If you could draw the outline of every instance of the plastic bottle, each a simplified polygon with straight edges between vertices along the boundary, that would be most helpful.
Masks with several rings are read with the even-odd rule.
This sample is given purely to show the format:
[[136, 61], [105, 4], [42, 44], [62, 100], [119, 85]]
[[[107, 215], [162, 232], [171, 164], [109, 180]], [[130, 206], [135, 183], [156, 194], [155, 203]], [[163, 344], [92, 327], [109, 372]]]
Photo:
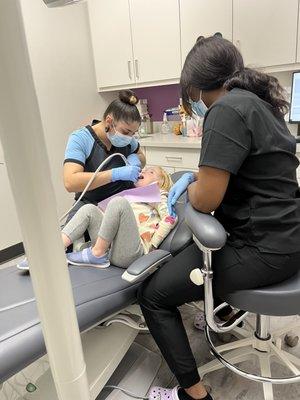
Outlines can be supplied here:
[[171, 129], [167, 119], [167, 116], [166, 111], [163, 115], [163, 121], [161, 127], [161, 133], [163, 134], [167, 134], [171, 132]]
[[187, 125], [186, 116], [184, 112], [181, 117], [182, 124], [181, 126], [181, 130], [182, 136], [187, 136]]
[[141, 123], [139, 127], [139, 134], [142, 138], [143, 137], [147, 136], [147, 123], [146, 118], [143, 114], [141, 118]]

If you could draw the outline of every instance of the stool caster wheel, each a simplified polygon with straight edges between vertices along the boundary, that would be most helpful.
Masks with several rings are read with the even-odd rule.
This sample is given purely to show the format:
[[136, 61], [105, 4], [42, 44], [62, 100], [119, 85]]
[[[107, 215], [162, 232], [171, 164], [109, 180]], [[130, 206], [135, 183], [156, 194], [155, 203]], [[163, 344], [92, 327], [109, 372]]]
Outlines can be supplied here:
[[287, 334], [286, 336], [285, 334], [284, 341], [287, 346], [292, 348], [297, 346], [297, 345], [299, 341], [299, 337], [297, 336], [295, 336]]

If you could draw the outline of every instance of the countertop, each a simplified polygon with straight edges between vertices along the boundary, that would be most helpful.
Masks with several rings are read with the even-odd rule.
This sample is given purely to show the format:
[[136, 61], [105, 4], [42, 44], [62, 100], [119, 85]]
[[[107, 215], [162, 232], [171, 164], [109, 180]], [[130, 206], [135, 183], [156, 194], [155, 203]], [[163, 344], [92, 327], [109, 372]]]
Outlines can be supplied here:
[[[172, 133], [168, 134], [155, 133], [144, 138], [140, 138], [139, 141], [141, 146], [150, 147], [159, 147], [180, 148], [201, 149], [201, 137], [184, 137], [181, 135], [176, 135]], [[300, 154], [300, 143], [298, 143], [296, 152]]]
[[201, 145], [201, 137], [184, 137], [181, 135], [176, 135], [172, 133], [168, 134], [155, 133], [150, 136], [143, 138], [139, 138], [139, 142], [141, 146], [151, 147], [185, 148], [196, 149], [200, 149]]

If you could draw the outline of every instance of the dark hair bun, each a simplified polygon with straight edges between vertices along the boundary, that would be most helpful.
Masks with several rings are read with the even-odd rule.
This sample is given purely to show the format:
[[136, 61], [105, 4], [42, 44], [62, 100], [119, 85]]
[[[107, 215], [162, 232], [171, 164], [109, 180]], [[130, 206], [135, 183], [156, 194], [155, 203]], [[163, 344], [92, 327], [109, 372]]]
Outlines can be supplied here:
[[123, 90], [119, 92], [119, 99], [124, 103], [131, 105], [135, 105], [137, 104], [139, 100], [138, 98], [133, 91], [129, 90]]

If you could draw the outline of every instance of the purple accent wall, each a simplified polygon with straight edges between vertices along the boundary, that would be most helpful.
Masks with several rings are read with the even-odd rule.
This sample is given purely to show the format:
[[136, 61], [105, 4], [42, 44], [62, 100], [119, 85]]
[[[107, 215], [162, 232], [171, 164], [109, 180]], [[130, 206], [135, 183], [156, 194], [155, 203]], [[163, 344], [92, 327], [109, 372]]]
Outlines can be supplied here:
[[146, 98], [148, 101], [148, 105], [149, 113], [152, 114], [152, 121], [162, 121], [163, 113], [165, 109], [172, 107], [177, 107], [179, 103], [180, 93], [180, 88], [178, 84], [173, 84], [175, 85], [170, 85], [151, 87], [132, 89], [140, 99]]

